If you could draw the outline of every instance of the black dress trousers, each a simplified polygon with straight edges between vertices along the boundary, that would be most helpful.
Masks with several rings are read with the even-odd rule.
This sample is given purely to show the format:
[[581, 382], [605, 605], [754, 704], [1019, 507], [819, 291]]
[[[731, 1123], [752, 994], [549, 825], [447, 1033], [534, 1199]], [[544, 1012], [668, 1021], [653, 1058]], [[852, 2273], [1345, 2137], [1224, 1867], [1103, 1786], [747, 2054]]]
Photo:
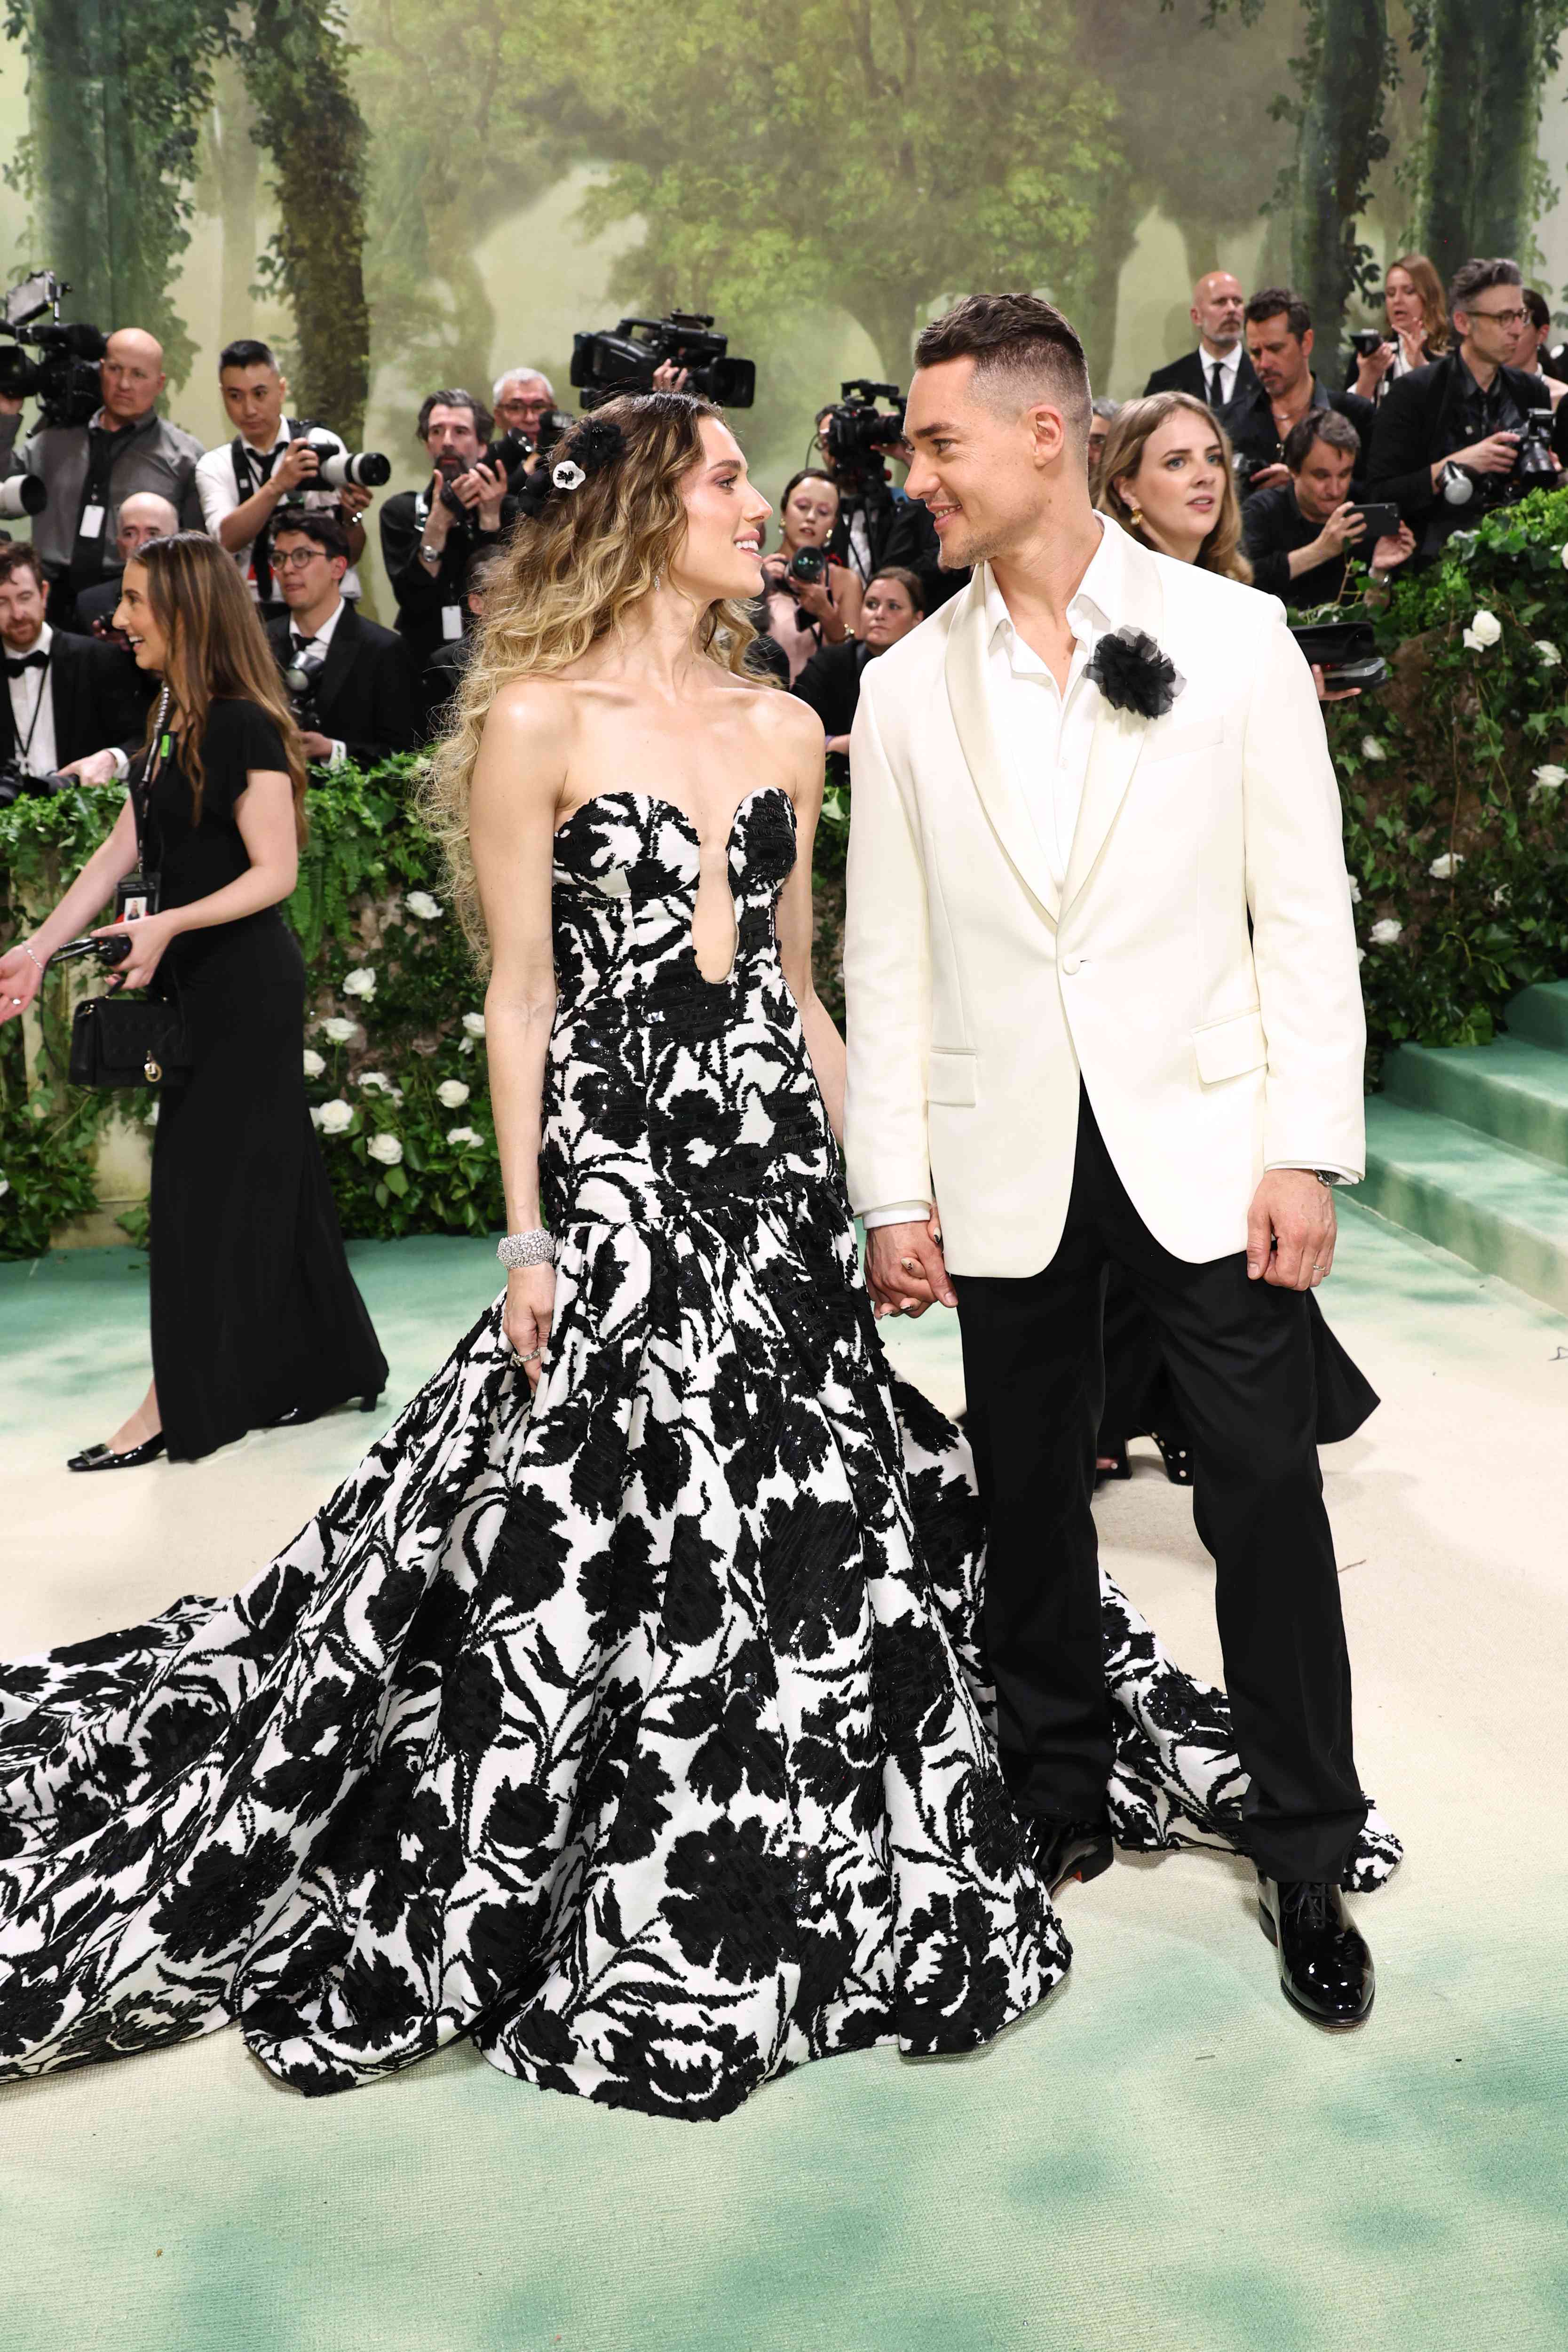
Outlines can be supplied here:
[[1316, 1445], [1317, 1406], [1308, 1295], [1248, 1279], [1244, 1252], [1197, 1265], [1173, 1256], [1148, 1232], [1114, 1170], [1087, 1097], [1082, 1089], [1074, 1177], [1062, 1239], [1050, 1265], [1028, 1278], [956, 1276], [971, 1438], [988, 1523], [984, 1630], [997, 1690], [1001, 1763], [1019, 1809], [1053, 1821], [1102, 1817], [1112, 1758], [1112, 1709], [1105, 1681], [1092, 1496], [1096, 1437], [1103, 1400], [1103, 1307], [1109, 1268], [1116, 1267], [1151, 1320], [1191, 1433], [1197, 1523], [1216, 1560], [1218, 1619], [1238, 1750], [1250, 1784], [1244, 1803], [1248, 1847], [1260, 1867], [1278, 1879], [1337, 1878], [1366, 1816], [1353, 1754], [1350, 1669]]

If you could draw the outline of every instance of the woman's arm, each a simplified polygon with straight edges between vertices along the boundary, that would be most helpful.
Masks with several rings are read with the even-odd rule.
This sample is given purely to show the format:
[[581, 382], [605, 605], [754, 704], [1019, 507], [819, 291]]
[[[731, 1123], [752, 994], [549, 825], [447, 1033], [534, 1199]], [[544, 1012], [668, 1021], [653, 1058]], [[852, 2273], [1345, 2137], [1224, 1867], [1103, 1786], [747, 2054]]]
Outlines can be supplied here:
[[[489, 1081], [509, 1234], [541, 1226], [538, 1169], [546, 1060], [556, 1002], [551, 923], [551, 887], [554, 829], [567, 768], [573, 725], [570, 688], [535, 679], [503, 688], [486, 719], [471, 784], [470, 836], [481, 903], [493, 953], [485, 1006]], [[552, 1265], [516, 1268], [508, 1274], [504, 1328], [536, 1388], [549, 1332], [555, 1288]]]
[[116, 970], [119, 986], [133, 989], [148, 987], [169, 942], [180, 933], [222, 925], [280, 903], [293, 892], [298, 877], [298, 851], [291, 782], [286, 771], [249, 770], [246, 787], [235, 803], [235, 821], [251, 863], [245, 873], [218, 890], [191, 903], [129, 921], [101, 927], [96, 936], [130, 936], [131, 953]]
[[842, 1143], [846, 1049], [837, 1028], [816, 993], [812, 961], [813, 930], [812, 869], [815, 834], [821, 813], [824, 787], [823, 746], [820, 722], [808, 709], [780, 695], [769, 698], [767, 719], [782, 735], [781, 750], [788, 765], [788, 786], [796, 812], [797, 852], [795, 864], [779, 899], [777, 927], [782, 971], [800, 1017], [805, 1042], [835, 1139]]

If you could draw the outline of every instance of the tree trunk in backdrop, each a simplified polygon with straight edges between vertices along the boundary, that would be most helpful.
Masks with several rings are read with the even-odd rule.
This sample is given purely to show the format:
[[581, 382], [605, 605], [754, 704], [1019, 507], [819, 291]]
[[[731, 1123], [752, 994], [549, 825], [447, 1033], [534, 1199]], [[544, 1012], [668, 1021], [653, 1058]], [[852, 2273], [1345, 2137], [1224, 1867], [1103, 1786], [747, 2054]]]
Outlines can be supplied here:
[[1478, 255], [1516, 257], [1530, 275], [1535, 209], [1536, 154], [1543, 79], [1542, 35], [1541, 0], [1489, 0], [1481, 16], [1484, 65], [1473, 173], [1472, 251]]
[[45, 260], [72, 287], [69, 315], [97, 323], [106, 331], [131, 322], [155, 328], [136, 253], [138, 162], [128, 100], [122, 0], [35, 0], [29, 40], [29, 100], [36, 204]]
[[1471, 238], [1475, 205], [1474, 149], [1476, 99], [1484, 75], [1482, 12], [1469, 0], [1434, 0], [1427, 47], [1427, 68], [1416, 247], [1430, 257], [1445, 286], [1458, 264], [1478, 250]]
[[225, 60], [216, 78], [216, 101], [211, 135], [215, 205], [221, 221], [222, 239], [219, 330], [222, 344], [253, 333], [256, 304], [250, 289], [256, 276], [258, 257], [258, 194], [260, 157], [256, 137], [256, 117], [245, 80], [233, 60]]
[[1379, 136], [1387, 39], [1385, 0], [1319, 0], [1308, 64], [1309, 74], [1300, 127], [1291, 230], [1291, 279], [1312, 313], [1315, 333], [1314, 373], [1337, 388], [1343, 377], [1343, 342], [1345, 306], [1358, 285], [1364, 250], [1355, 237], [1371, 163], [1385, 150]]

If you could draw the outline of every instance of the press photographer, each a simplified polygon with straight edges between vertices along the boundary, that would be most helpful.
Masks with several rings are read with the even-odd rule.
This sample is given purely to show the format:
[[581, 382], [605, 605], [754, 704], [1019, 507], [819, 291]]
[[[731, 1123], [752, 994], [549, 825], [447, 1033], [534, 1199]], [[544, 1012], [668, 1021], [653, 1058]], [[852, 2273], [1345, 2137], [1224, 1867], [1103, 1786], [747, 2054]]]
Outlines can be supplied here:
[[507, 371], [496, 380], [492, 405], [500, 437], [493, 446], [492, 456], [507, 474], [509, 488], [517, 489], [524, 476], [534, 469], [575, 420], [557, 408], [551, 381], [538, 369], [519, 367]]
[[70, 623], [78, 593], [118, 576], [121, 567], [117, 543], [119, 509], [125, 499], [139, 491], [152, 491], [171, 501], [186, 529], [203, 527], [194, 474], [204, 447], [194, 437], [156, 415], [155, 404], [165, 386], [162, 347], [151, 334], [124, 328], [109, 336], [99, 368], [99, 404], [86, 421], [56, 421], [60, 412], [47, 405], [20, 450], [16, 446], [24, 395], [0, 388], [0, 448], [5, 478], [31, 474], [47, 490], [47, 504], [34, 519], [33, 536], [48, 585], [50, 619], [57, 625]]
[[813, 655], [826, 645], [841, 645], [853, 634], [863, 594], [859, 578], [831, 553], [830, 543], [840, 518], [839, 492], [835, 481], [823, 470], [808, 468], [797, 473], [786, 485], [779, 509], [781, 541], [779, 550], [763, 559], [765, 631], [786, 656], [791, 686]]
[[1447, 308], [1437, 271], [1427, 256], [1413, 253], [1401, 256], [1387, 268], [1383, 296], [1387, 331], [1385, 336], [1371, 329], [1354, 332], [1346, 387], [1379, 404], [1393, 381], [1439, 356], [1448, 348], [1450, 338]]
[[469, 624], [465, 593], [471, 556], [486, 543], [498, 543], [517, 512], [502, 470], [486, 460], [495, 418], [471, 393], [455, 387], [430, 393], [421, 408], [416, 429], [434, 471], [424, 488], [399, 493], [384, 502], [380, 518], [382, 559], [398, 607], [397, 628], [407, 648], [413, 674], [422, 679], [430, 656], [441, 643], [456, 641]]
[[349, 559], [348, 534], [334, 514], [284, 509], [272, 530], [272, 569], [286, 611], [267, 623], [267, 635], [291, 698], [308, 762], [331, 769], [348, 760], [366, 768], [415, 747], [416, 723], [406, 648], [396, 635], [364, 617], [342, 596]]
[[1454, 530], [1472, 526], [1490, 509], [1558, 478], [1550, 446], [1552, 407], [1544, 383], [1507, 362], [1525, 315], [1521, 274], [1515, 261], [1501, 257], [1469, 260], [1456, 272], [1449, 288], [1449, 307], [1458, 347], [1392, 383], [1377, 410], [1367, 475], [1367, 497], [1395, 503], [1417, 536], [1416, 564], [1432, 562]]
[[[169, 536], [180, 529], [178, 514], [170, 500], [152, 492], [139, 492], [121, 501], [115, 537], [121, 566], [151, 540]], [[120, 598], [120, 582], [119, 575], [81, 592], [77, 598], [76, 619], [78, 629], [128, 650], [129, 641], [112, 628], [112, 616]]]
[[1313, 408], [1299, 420], [1287, 436], [1283, 453], [1289, 481], [1265, 488], [1247, 500], [1242, 509], [1243, 540], [1253, 571], [1253, 584], [1294, 607], [1311, 607], [1343, 598], [1353, 557], [1369, 558], [1374, 585], [1414, 553], [1415, 539], [1407, 524], [1370, 538], [1368, 524], [1390, 519], [1351, 502], [1352, 480], [1360, 460], [1360, 440], [1352, 423], [1332, 410]]
[[390, 478], [390, 464], [377, 452], [350, 453], [329, 428], [285, 415], [288, 388], [269, 345], [253, 339], [229, 343], [219, 354], [219, 384], [226, 413], [236, 429], [232, 442], [205, 453], [195, 470], [205, 528], [235, 557], [257, 604], [275, 615], [284, 602], [273, 576], [270, 545], [282, 516], [306, 512], [335, 513], [345, 526], [350, 568], [343, 582], [342, 594], [356, 601], [361, 592], [356, 566], [366, 543], [362, 519], [376, 488]]
[[[889, 460], [907, 465], [910, 452], [904, 437], [904, 403], [898, 388], [862, 379], [842, 384], [841, 401], [819, 411], [813, 444], [840, 494], [839, 516], [830, 543], [830, 553], [865, 583], [873, 573], [889, 566], [909, 568], [921, 575], [925, 609], [930, 610], [963, 587], [967, 571], [941, 572], [939, 542], [926, 509], [889, 479]], [[892, 404], [884, 409], [875, 405], [879, 398]]]
[[923, 583], [914, 572], [903, 567], [883, 567], [866, 583], [856, 639], [825, 647], [813, 656], [794, 683], [792, 693], [816, 711], [823, 725], [830, 782], [841, 786], [850, 782], [849, 742], [866, 664], [910, 632], [925, 614]]
[[129, 656], [98, 641], [56, 629], [46, 619], [46, 585], [35, 550], [22, 543], [0, 545], [0, 641], [7, 690], [0, 708], [0, 777], [6, 772], [35, 777], [62, 771], [95, 782], [126, 772], [126, 754], [141, 744], [147, 700]]
[[1354, 393], [1329, 390], [1313, 373], [1310, 363], [1315, 338], [1307, 305], [1287, 288], [1263, 288], [1244, 305], [1244, 332], [1256, 383], [1238, 393], [1222, 419], [1232, 440], [1243, 496], [1274, 486], [1289, 486], [1283, 446], [1291, 429], [1310, 411], [1333, 411], [1350, 420], [1365, 452], [1375, 413], [1371, 403]]

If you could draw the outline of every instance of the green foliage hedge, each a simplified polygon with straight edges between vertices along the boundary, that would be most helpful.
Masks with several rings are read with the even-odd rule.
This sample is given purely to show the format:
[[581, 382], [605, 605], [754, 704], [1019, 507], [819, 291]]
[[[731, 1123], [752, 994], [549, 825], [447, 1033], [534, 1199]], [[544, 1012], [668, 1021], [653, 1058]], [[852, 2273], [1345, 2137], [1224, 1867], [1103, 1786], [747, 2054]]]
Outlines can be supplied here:
[[[1375, 1087], [1385, 1048], [1406, 1038], [1436, 1045], [1484, 1044], [1519, 987], [1568, 971], [1568, 492], [1536, 493], [1455, 541], [1439, 565], [1397, 584], [1375, 625], [1395, 676], [1383, 693], [1328, 709], [1328, 730], [1341, 780], [1370, 1035], [1368, 1083]], [[349, 769], [312, 782], [310, 837], [288, 912], [309, 971], [307, 1085], [346, 1233], [355, 1235], [498, 1231], [505, 1211], [486, 1081], [480, 988], [445, 899], [434, 848], [408, 807], [409, 760], [364, 774]], [[75, 1096], [44, 1065], [28, 1091], [19, 1024], [7, 1024], [0, 1040], [0, 1257], [37, 1255], [50, 1233], [92, 1207], [90, 1145], [111, 1100]], [[85, 790], [0, 812], [0, 940], [53, 898], [108, 829], [118, 795]], [[818, 986], [831, 1012], [842, 1023], [841, 943], [848, 795], [829, 793], [815, 857]], [[66, 982], [52, 978], [45, 992], [44, 1032], [57, 1068], [68, 1045]]]

